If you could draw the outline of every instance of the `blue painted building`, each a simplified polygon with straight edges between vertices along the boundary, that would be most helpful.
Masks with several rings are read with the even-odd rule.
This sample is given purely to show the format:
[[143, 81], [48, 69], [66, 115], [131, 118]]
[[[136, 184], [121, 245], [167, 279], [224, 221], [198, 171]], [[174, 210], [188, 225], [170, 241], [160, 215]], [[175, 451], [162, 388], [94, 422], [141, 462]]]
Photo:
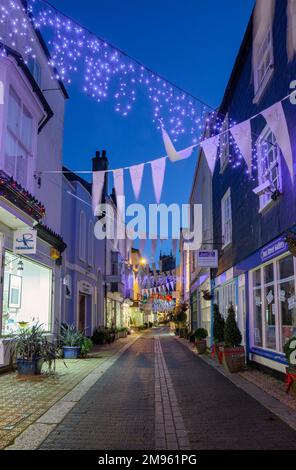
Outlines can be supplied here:
[[85, 331], [86, 335], [91, 336], [94, 328], [105, 324], [104, 311], [104, 287], [105, 241], [96, 239], [94, 233], [96, 219], [93, 215], [92, 207], [91, 184], [80, 177], [64, 168], [62, 210], [63, 215], [62, 222], [62, 231], [64, 239], [67, 240], [67, 248], [64, 255], [64, 261], [62, 307], [62, 321], [75, 325], [80, 329]]
[[[296, 218], [295, 162], [296, 158], [296, 106], [291, 99], [285, 99], [282, 103], [288, 127], [293, 156], [293, 170], [291, 176], [284, 157], [274, 136], [260, 112], [292, 93], [293, 82], [296, 78], [296, 57], [288, 53], [287, 34], [287, 0], [269, 3], [274, 6], [274, 11], [270, 11], [270, 22], [260, 23], [260, 27], [255, 29], [252, 15], [220, 107], [219, 113], [223, 122], [222, 128], [227, 130], [234, 122], [241, 122], [257, 115], [252, 121], [253, 167], [251, 178], [247, 173], [247, 166], [244, 160], [236, 167], [237, 156], [228, 131], [220, 139], [220, 148], [212, 180], [213, 238], [219, 249], [219, 267], [212, 275], [214, 297], [223, 315], [227, 315], [229, 304], [235, 305], [238, 321], [248, 353], [248, 359], [283, 372], [285, 368], [284, 343], [296, 333], [295, 277], [296, 267], [295, 259], [289, 251], [285, 238], [288, 230], [295, 230]], [[253, 190], [270, 181], [275, 189], [255, 194]]]

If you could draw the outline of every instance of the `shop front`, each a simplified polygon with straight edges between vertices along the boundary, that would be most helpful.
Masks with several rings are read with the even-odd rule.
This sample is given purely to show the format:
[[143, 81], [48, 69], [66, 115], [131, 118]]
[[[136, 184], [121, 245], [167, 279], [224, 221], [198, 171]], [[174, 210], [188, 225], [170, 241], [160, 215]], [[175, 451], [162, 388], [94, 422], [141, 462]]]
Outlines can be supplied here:
[[287, 245], [283, 237], [279, 237], [271, 243], [264, 247], [247, 260], [249, 267], [249, 325], [250, 359], [266, 366], [285, 372], [286, 359], [283, 352], [285, 343], [292, 337], [296, 335], [296, 306], [295, 283], [296, 259], [289, 253]]
[[9, 250], [5, 250], [4, 254], [3, 273], [2, 329], [2, 335], [8, 335], [16, 333], [20, 325], [36, 323], [41, 324], [45, 330], [52, 331], [52, 284], [53, 272], [51, 268], [26, 257], [15, 254]]

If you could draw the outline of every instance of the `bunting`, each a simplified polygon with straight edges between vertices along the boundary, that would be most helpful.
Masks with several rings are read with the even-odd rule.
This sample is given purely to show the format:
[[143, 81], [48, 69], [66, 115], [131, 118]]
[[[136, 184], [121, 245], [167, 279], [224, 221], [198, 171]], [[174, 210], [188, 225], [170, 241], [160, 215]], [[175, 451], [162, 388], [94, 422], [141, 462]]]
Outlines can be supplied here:
[[163, 127], [162, 128], [162, 133], [165, 149], [168, 157], [171, 162], [175, 162], [181, 160], [189, 158], [191, 156], [193, 149], [196, 145], [191, 146], [185, 149], [178, 152], [176, 150], [169, 136]]
[[161, 197], [164, 179], [166, 163], [166, 157], [162, 157], [162, 158], [152, 161], [151, 160], [152, 177], [155, 196], [157, 204], [159, 204]]
[[216, 162], [218, 148], [219, 146], [219, 135], [215, 135], [215, 136], [209, 138], [201, 142], [200, 144], [204, 152], [211, 174], [213, 174]]
[[143, 175], [144, 169], [144, 163], [141, 164], [132, 166], [129, 169], [132, 185], [136, 201], [138, 200], [141, 189]]
[[250, 120], [246, 120], [230, 128], [230, 131], [247, 165], [249, 173], [251, 173], [252, 167], [252, 139], [251, 124]]
[[281, 150], [289, 171], [292, 181], [294, 181], [293, 156], [288, 128], [283, 108], [281, 102], [278, 102], [273, 105], [267, 109], [261, 112], [267, 123], [274, 135], [278, 145]]

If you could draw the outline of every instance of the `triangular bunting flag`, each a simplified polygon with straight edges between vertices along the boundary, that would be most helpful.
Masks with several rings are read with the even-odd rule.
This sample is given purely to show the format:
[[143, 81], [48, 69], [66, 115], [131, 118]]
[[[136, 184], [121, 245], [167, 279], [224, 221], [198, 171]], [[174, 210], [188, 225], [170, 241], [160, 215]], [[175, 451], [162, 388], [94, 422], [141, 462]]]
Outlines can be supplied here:
[[166, 129], [162, 128], [162, 133], [165, 149], [167, 153], [167, 155], [171, 162], [174, 162], [185, 159], [191, 156], [193, 149], [196, 145], [191, 146], [185, 149], [178, 152], [175, 148], [169, 136], [165, 130]]
[[170, 282], [171, 289], [174, 290], [174, 282], [172, 282], [174, 281]]
[[209, 138], [201, 142], [200, 144], [203, 149], [209, 168], [212, 174], [213, 174], [216, 162], [217, 154], [219, 143], [219, 135], [215, 135], [215, 136]]
[[245, 161], [247, 165], [249, 173], [251, 173], [252, 165], [252, 141], [251, 124], [250, 120], [246, 120], [230, 128], [230, 131], [239, 149], [241, 154]]
[[265, 110], [261, 112], [272, 132], [280, 148], [287, 165], [292, 181], [294, 180], [293, 157], [290, 139], [289, 133], [285, 116], [281, 101], [273, 105]]
[[166, 157], [162, 157], [162, 158], [155, 160], [151, 162], [152, 176], [153, 183], [156, 201], [158, 205], [159, 204], [161, 196], [164, 178], [165, 172], [166, 161]]
[[92, 203], [93, 211], [94, 215], [101, 215], [96, 213], [97, 208], [100, 203], [101, 205], [104, 184], [105, 178], [105, 172], [103, 171], [94, 171], [92, 177], [93, 175], [92, 190]]
[[174, 257], [176, 256], [178, 243], [178, 239], [172, 239], [172, 252]]
[[121, 169], [113, 170], [114, 185], [116, 194], [117, 201], [118, 201], [118, 197], [123, 196], [124, 196], [124, 172], [123, 168], [119, 168]]
[[144, 163], [141, 164], [132, 166], [131, 166], [129, 170], [133, 189], [136, 201], [137, 199], [138, 201], [139, 194], [140, 194], [142, 181], [144, 168]]

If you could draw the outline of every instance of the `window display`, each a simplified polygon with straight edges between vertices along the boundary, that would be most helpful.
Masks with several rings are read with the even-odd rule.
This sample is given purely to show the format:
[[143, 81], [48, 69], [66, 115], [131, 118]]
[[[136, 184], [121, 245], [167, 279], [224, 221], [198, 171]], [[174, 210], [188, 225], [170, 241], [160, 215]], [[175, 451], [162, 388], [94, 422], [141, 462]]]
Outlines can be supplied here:
[[6, 250], [4, 261], [4, 278], [2, 328], [2, 334], [13, 334], [18, 330], [20, 323], [24, 324], [39, 323], [43, 325], [44, 329], [51, 331], [51, 306], [52, 284], [52, 271], [48, 268], [24, 257], [18, 256]]

